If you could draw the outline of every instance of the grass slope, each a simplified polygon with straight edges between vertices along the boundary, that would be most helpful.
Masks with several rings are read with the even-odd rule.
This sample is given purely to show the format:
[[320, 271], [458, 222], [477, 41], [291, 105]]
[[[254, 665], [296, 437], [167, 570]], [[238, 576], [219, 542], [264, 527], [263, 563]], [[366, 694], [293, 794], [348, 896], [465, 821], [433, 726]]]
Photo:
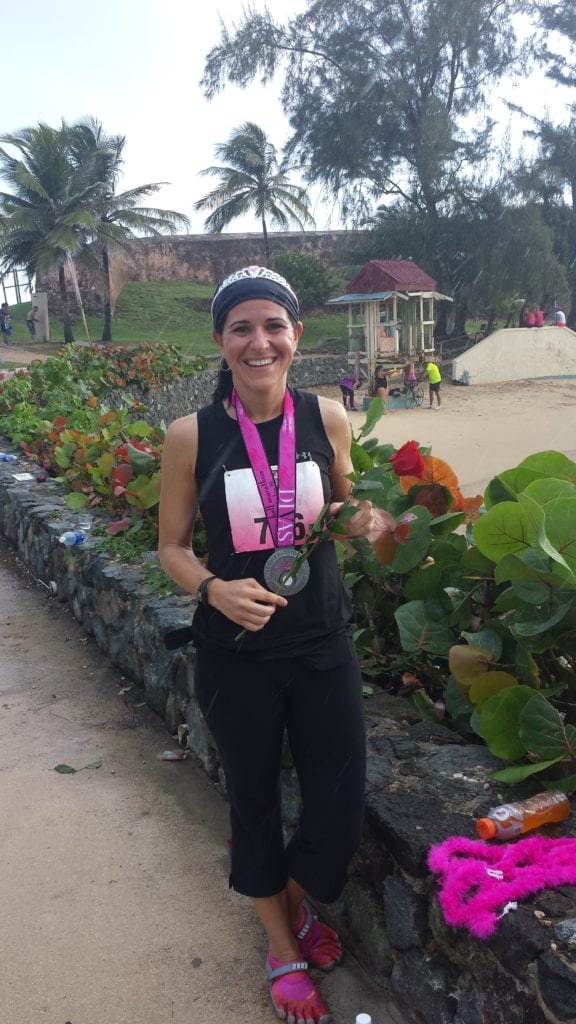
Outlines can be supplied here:
[[[184, 352], [210, 354], [214, 352], [214, 344], [211, 338], [210, 304], [214, 289], [214, 285], [183, 281], [179, 282], [139, 282], [126, 284], [119, 297], [113, 323], [113, 343], [131, 345], [141, 342], [164, 342], [178, 345]], [[347, 315], [342, 313], [334, 314], [318, 310], [304, 316], [305, 329], [301, 344], [303, 348], [313, 349], [327, 339], [341, 339], [344, 349], [347, 343]], [[11, 321], [14, 333], [12, 340], [18, 345], [45, 351], [61, 344], [63, 340], [62, 326], [55, 316], [51, 318], [51, 335], [54, 342], [49, 346], [31, 342], [26, 325], [26, 317], [30, 303], [11, 306]], [[99, 341], [103, 324], [99, 318], [87, 317], [91, 341]], [[86, 340], [83, 323], [78, 316], [74, 325], [75, 340]]]

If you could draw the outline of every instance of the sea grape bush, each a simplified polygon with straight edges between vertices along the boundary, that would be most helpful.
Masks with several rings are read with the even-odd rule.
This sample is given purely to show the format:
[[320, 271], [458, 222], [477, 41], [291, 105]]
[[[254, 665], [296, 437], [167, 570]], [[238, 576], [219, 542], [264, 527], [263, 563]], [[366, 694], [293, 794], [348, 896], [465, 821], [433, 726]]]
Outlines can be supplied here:
[[553, 785], [570, 792], [576, 785], [576, 464], [559, 451], [536, 453], [490, 482], [483, 497], [463, 498], [451, 467], [411, 441], [397, 453], [368, 436], [380, 414], [374, 402], [364, 428], [352, 444], [354, 491], [398, 518], [412, 513], [403, 538], [386, 532], [373, 548], [361, 540], [342, 549], [343, 570], [354, 595], [357, 643], [362, 653], [365, 672], [384, 682], [400, 679], [425, 716], [436, 717], [441, 704], [455, 727], [480, 735], [494, 754], [511, 765], [495, 774], [500, 781], [517, 782], [544, 771]]

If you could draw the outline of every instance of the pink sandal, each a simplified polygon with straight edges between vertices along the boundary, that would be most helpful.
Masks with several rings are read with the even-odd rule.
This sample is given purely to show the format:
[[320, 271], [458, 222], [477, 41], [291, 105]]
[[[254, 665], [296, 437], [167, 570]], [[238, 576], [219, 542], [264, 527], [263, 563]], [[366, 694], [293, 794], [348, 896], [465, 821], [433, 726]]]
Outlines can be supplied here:
[[331, 1017], [308, 973], [308, 961], [281, 962], [268, 953], [266, 964], [266, 972], [270, 986], [269, 991], [273, 1006], [278, 1018], [287, 1021], [287, 1024], [329, 1024]]
[[306, 959], [312, 967], [325, 971], [330, 971], [340, 963], [342, 956], [342, 947], [336, 932], [321, 922], [312, 913], [307, 904], [302, 903], [299, 918], [293, 929], [302, 957]]

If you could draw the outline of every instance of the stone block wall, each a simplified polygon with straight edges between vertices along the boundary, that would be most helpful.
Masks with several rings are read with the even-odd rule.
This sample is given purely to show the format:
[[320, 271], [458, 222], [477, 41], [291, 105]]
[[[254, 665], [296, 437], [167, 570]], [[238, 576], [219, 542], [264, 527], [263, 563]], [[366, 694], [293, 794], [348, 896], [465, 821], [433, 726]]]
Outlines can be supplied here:
[[[139, 239], [134, 241], [129, 262], [112, 253], [110, 259], [112, 308], [127, 281], [191, 281], [215, 283], [239, 267], [264, 262], [262, 234], [257, 233], [226, 233], [221, 235], [205, 234]], [[305, 232], [270, 232], [269, 237], [272, 258], [281, 253], [299, 251], [315, 257], [330, 267], [356, 262], [355, 252], [367, 234], [361, 231], [336, 230]], [[102, 307], [102, 293], [95, 281], [86, 277], [79, 266], [77, 272], [85, 309], [91, 314], [99, 315]], [[37, 289], [50, 292], [50, 310], [59, 310], [60, 303], [56, 279], [47, 275], [38, 277]]]

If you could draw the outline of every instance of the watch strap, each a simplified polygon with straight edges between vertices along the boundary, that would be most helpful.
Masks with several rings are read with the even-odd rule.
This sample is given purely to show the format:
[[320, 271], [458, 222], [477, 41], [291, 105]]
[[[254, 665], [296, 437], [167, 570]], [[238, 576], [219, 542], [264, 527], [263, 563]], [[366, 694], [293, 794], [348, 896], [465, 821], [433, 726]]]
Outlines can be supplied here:
[[207, 588], [211, 581], [219, 577], [212, 575], [203, 579], [199, 585], [197, 591], [197, 602], [203, 604], [207, 604]]

